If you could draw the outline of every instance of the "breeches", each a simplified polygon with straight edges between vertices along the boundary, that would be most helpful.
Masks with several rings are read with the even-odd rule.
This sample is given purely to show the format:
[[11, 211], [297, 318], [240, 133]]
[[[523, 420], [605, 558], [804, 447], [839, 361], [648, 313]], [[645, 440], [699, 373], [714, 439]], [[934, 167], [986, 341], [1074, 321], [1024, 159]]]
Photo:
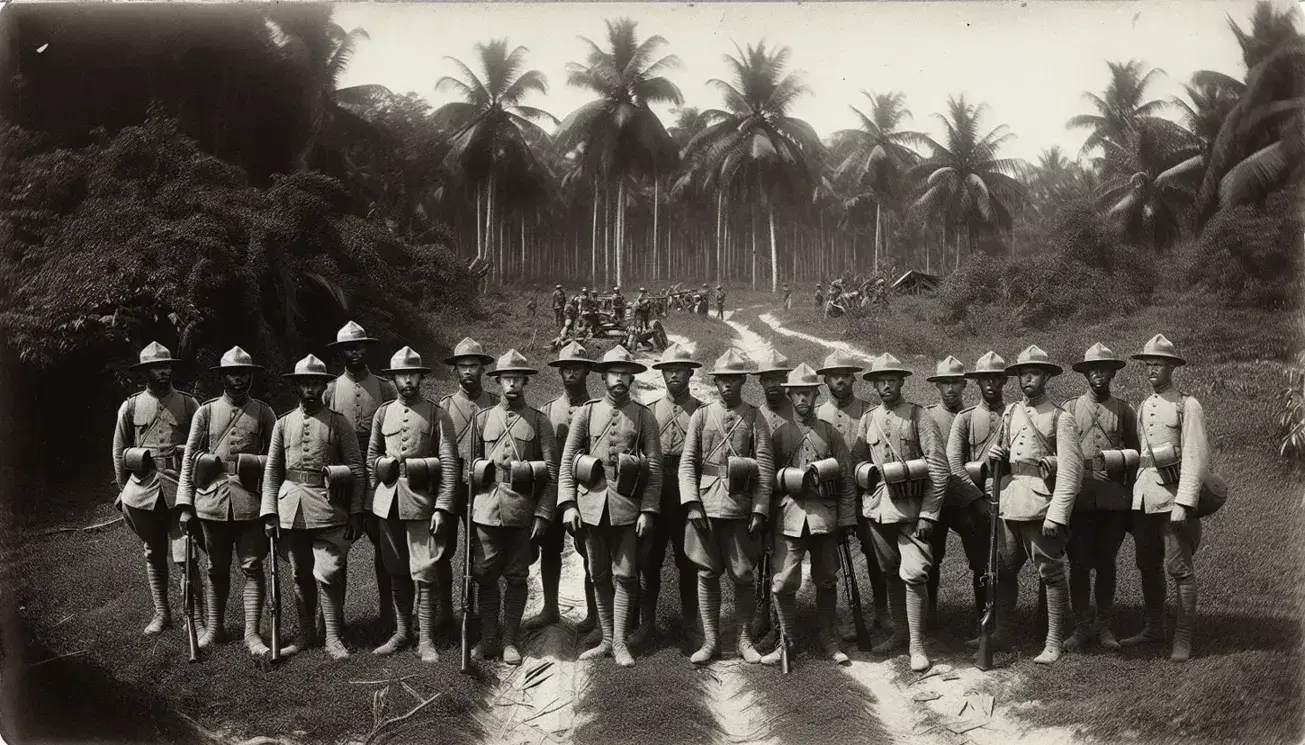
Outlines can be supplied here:
[[749, 520], [743, 519], [731, 519], [709, 518], [710, 531], [704, 535], [691, 523], [686, 523], [684, 529], [684, 543], [686, 556], [698, 567], [699, 576], [708, 579], [716, 579], [727, 571], [735, 584], [744, 585], [754, 583], [754, 569], [762, 549], [761, 536], [748, 533]]
[[963, 506], [945, 506], [942, 511], [940, 522], [934, 525], [930, 540], [934, 570], [941, 564], [945, 556], [948, 535], [949, 531], [957, 533], [961, 540], [969, 568], [974, 572], [981, 572], [985, 570], [989, 552], [990, 530], [989, 514], [984, 512], [984, 498], [979, 498]]
[[589, 563], [590, 575], [595, 586], [608, 586], [613, 580], [624, 585], [638, 582], [636, 525], [610, 526], [605, 519], [603, 524], [596, 526], [585, 525], [583, 536]]
[[1176, 580], [1184, 580], [1194, 577], [1194, 555], [1199, 547], [1202, 531], [1200, 520], [1191, 518], [1184, 522], [1174, 523], [1169, 518], [1169, 513], [1157, 513], [1147, 514], [1139, 510], [1132, 512], [1137, 567], [1143, 576], [1160, 574], [1162, 564], [1169, 575]]
[[475, 524], [475, 539], [472, 543], [472, 567], [473, 577], [478, 584], [497, 582], [500, 576], [504, 577], [509, 585], [526, 585], [532, 554], [532, 547], [530, 539], [530, 528], [491, 526]]
[[229, 577], [233, 550], [246, 577], [262, 576], [263, 572], [263, 561], [269, 551], [269, 542], [260, 520], [224, 521], [199, 520], [209, 558], [208, 576], [212, 579]]
[[[144, 544], [144, 557], [148, 563], [157, 565], [166, 562], [169, 555], [174, 563], [182, 565], [185, 561], [185, 537], [181, 529], [175, 513], [168, 509], [164, 501], [160, 498], [155, 509], [147, 510], [132, 507], [124, 504], [122, 508], [127, 523]], [[199, 543], [203, 543], [202, 537]]]
[[886, 577], [890, 578], [897, 574], [907, 584], [924, 584], [928, 578], [929, 571], [932, 565], [932, 557], [929, 543], [914, 536], [915, 522], [897, 523], [881, 523], [869, 521], [871, 535], [877, 560]]
[[386, 572], [393, 578], [410, 578], [415, 581], [431, 583], [435, 581], [436, 549], [436, 539], [430, 533], [428, 520], [402, 520], [397, 518], [397, 507], [389, 518], [378, 520], [378, 544]]
[[1071, 531], [1066, 550], [1071, 570], [1076, 572], [1088, 570], [1114, 571], [1117, 555], [1127, 532], [1132, 516], [1129, 511], [1117, 510], [1077, 510], [1072, 513], [1070, 525]]
[[772, 592], [776, 594], [795, 594], [801, 586], [802, 561], [805, 554], [809, 553], [811, 558], [811, 576], [813, 584], [820, 590], [836, 589], [839, 566], [837, 533], [811, 534], [808, 528], [804, 528], [803, 536], [796, 538], [781, 534], [775, 534], [772, 559], [773, 571]]
[[344, 579], [341, 573], [351, 544], [345, 537], [345, 526], [337, 526], [323, 529], [282, 529], [278, 548], [283, 558], [289, 561], [296, 584], [305, 584], [310, 576], [324, 585], [339, 584]]
[[1002, 572], [1009, 576], [1016, 575], [1027, 560], [1031, 559], [1041, 579], [1048, 583], [1062, 582], [1065, 578], [1065, 548], [1068, 542], [1067, 529], [1062, 529], [1058, 538], [1050, 539], [1042, 534], [1043, 520], [1021, 521], [1003, 520], [999, 534], [999, 553]]
[[[663, 488], [660, 502], [659, 513], [655, 521], [651, 536], [640, 543], [640, 572], [647, 576], [660, 578], [668, 544], [674, 546], [674, 554], [676, 565], [683, 570], [690, 569], [693, 565], [685, 555], [685, 523], [683, 506], [680, 502], [678, 482], [671, 480], [675, 487]], [[674, 479], [673, 472], [667, 472], [664, 477]]]

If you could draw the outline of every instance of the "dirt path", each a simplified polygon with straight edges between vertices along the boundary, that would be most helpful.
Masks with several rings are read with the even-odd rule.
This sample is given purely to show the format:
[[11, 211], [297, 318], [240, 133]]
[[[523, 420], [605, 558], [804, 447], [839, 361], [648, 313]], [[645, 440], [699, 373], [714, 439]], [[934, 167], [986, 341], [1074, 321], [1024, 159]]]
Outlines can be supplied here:
[[846, 343], [832, 341], [783, 327], [773, 313], [765, 313], [758, 318], [773, 331], [783, 336], [797, 338], [823, 346], [832, 350], [840, 347], [848, 351], [852, 356], [867, 360], [872, 359], [873, 355], [866, 351]]

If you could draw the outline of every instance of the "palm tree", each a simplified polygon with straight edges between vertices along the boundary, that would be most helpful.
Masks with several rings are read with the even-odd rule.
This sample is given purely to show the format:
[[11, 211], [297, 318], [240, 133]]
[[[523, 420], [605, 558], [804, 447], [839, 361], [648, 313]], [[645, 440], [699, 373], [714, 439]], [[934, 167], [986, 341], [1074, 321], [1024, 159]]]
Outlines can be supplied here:
[[[666, 40], [657, 34], [639, 43], [636, 33], [637, 22], [623, 18], [606, 22], [608, 50], [581, 36], [590, 49], [585, 64], [568, 64], [568, 84], [598, 93], [599, 98], [575, 110], [560, 126], [556, 135], [557, 146], [566, 152], [582, 148], [582, 166], [596, 185], [601, 181], [609, 193], [614, 179], [616, 183], [616, 284], [623, 280], [628, 178], [650, 177], [654, 185], [654, 239], [657, 234], [660, 178], [678, 166], [679, 149], [649, 105], [659, 103], [682, 104], [683, 98], [677, 86], [659, 73], [681, 66], [674, 54], [655, 58]], [[599, 205], [595, 188], [594, 214], [596, 219]]]
[[1272, 53], [1285, 44], [1294, 42], [1300, 34], [1291, 11], [1279, 10], [1279, 5], [1265, 0], [1259, 0], [1254, 8], [1248, 29], [1244, 30], [1229, 15], [1228, 24], [1242, 51], [1243, 61], [1248, 71], [1252, 70], [1268, 58]]
[[1208, 148], [1212, 146], [1223, 123], [1245, 91], [1245, 83], [1217, 71], [1202, 70], [1194, 73], [1189, 83], [1183, 86], [1187, 97], [1174, 97], [1170, 99], [1171, 106], [1179, 111], [1182, 124]]
[[1021, 159], [998, 158], [997, 153], [1002, 144], [1014, 136], [1003, 123], [982, 135], [982, 119], [987, 110], [986, 104], [970, 104], [963, 95], [948, 98], [948, 115], [934, 114], [946, 130], [944, 145], [927, 136], [922, 139], [932, 150], [931, 155], [912, 170], [911, 175], [922, 187], [922, 192], [911, 206], [925, 215], [941, 215], [945, 234], [954, 235], [955, 267], [959, 267], [963, 236], [970, 251], [975, 249], [980, 232], [998, 229], [1008, 231], [1012, 225], [1012, 209], [1027, 200], [1026, 187], [1014, 177], [1028, 166]]
[[1160, 118], [1137, 123], [1122, 142], [1106, 141], [1102, 172], [1103, 182], [1098, 190], [1100, 202], [1108, 207], [1108, 215], [1122, 222], [1125, 236], [1134, 243], [1145, 239], [1157, 250], [1164, 250], [1179, 236], [1183, 211], [1190, 205], [1195, 189], [1194, 179], [1199, 178], [1203, 164], [1203, 145], [1197, 137], [1174, 122]]
[[711, 123], [710, 119], [698, 107], [676, 107], [671, 112], [675, 118], [674, 122], [667, 131], [681, 148], [685, 147], [694, 137]]
[[1072, 129], [1088, 129], [1089, 133], [1081, 151], [1084, 155], [1110, 141], [1118, 145], [1130, 139], [1130, 134], [1141, 122], [1153, 119], [1167, 106], [1167, 102], [1160, 99], [1145, 100], [1147, 87], [1157, 75], [1164, 74], [1158, 67], [1143, 72], [1144, 64], [1136, 59], [1128, 62], [1107, 62], [1111, 78], [1102, 96], [1086, 91], [1083, 96], [1097, 111], [1092, 114], [1083, 114], [1072, 117], [1067, 126]]
[[[731, 83], [717, 78], [708, 81], [723, 97], [725, 109], [703, 112], [713, 123], [693, 138], [686, 148], [684, 157], [699, 185], [716, 190], [718, 224], [722, 224], [726, 198], [731, 191], [755, 191], [763, 200], [769, 224], [772, 292], [777, 291], [779, 270], [774, 215], [776, 203], [782, 195], [808, 202], [819, 184], [825, 149], [811, 125], [787, 113], [794, 102], [809, 91], [796, 73], [785, 72], [791, 52], [786, 48], [770, 51], [764, 41], [738, 51], [738, 56], [724, 55], [731, 70]], [[718, 237], [717, 280], [721, 279], [723, 240]]]
[[873, 272], [878, 273], [884, 233], [882, 229], [882, 208], [885, 201], [892, 205], [897, 203], [903, 190], [905, 173], [920, 160], [920, 155], [909, 146], [924, 141], [920, 132], [898, 130], [899, 125], [912, 114], [905, 106], [905, 94], [892, 91], [878, 96], [862, 90], [870, 105], [870, 116], [854, 106], [849, 106], [860, 119], [861, 128], [838, 131], [834, 135], [834, 150], [842, 155], [834, 172], [835, 181], [850, 176], [856, 193], [872, 200], [875, 206], [875, 231], [873, 255]]
[[[476, 190], [477, 238], [477, 259], [490, 259], [496, 244], [494, 234], [502, 232], [501, 217], [495, 210], [505, 187], [499, 181], [504, 178], [542, 177], [546, 170], [535, 153], [549, 146], [550, 137], [535, 121], [557, 122], [556, 118], [543, 110], [522, 104], [530, 93], [546, 94], [547, 78], [537, 70], [524, 70], [526, 49], [518, 45], [509, 52], [506, 38], [474, 46], [483, 72], [483, 78], [455, 57], [444, 57], [459, 69], [460, 77], [443, 76], [437, 81], [436, 90], [449, 89], [459, 94], [463, 100], [444, 104], [434, 114], [436, 124], [448, 134], [449, 150], [443, 161], [443, 171], [462, 175], [466, 184]], [[482, 199], [484, 203], [483, 236], [480, 229]]]

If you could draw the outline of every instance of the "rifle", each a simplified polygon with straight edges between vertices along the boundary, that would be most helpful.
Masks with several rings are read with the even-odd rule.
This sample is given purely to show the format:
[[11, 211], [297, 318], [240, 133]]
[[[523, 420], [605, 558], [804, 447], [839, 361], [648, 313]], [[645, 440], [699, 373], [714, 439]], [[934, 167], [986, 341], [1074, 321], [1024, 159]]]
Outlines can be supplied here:
[[852, 614], [856, 633], [858, 649], [865, 651], [870, 650], [871, 646], [870, 634], [865, 622], [861, 606], [861, 600], [858, 586], [854, 574], [854, 566], [846, 534], [839, 538], [840, 559], [842, 566], [845, 591]]
[[979, 641], [975, 664], [978, 669], [984, 671], [991, 669], [993, 665], [992, 635], [996, 626], [997, 580], [999, 513], [1001, 482], [1001, 462], [993, 462], [991, 466], [992, 470], [994, 498], [990, 518], [989, 552], [987, 568], [980, 580], [986, 591], [985, 608], [980, 624]]
[[[469, 483], [467, 505], [464, 524], [463, 559], [463, 575], [462, 616], [460, 632], [461, 640], [461, 672], [471, 673], [471, 619], [473, 604], [472, 547], [472, 534], [473, 528], [471, 520], [474, 499], [475, 487]], [[456, 516], [454, 526], [456, 531]]]
[[278, 527], [270, 535], [271, 563], [271, 574], [270, 578], [271, 590], [271, 658], [272, 662], [279, 662], [281, 658], [281, 607], [280, 586], [278, 564]]
[[195, 605], [194, 588], [192, 584], [194, 541], [191, 533], [188, 529], [185, 533], [185, 554], [183, 582], [183, 607], [185, 615], [185, 626], [188, 639], [189, 651], [189, 663], [198, 663], [198, 643], [197, 632], [193, 620]]

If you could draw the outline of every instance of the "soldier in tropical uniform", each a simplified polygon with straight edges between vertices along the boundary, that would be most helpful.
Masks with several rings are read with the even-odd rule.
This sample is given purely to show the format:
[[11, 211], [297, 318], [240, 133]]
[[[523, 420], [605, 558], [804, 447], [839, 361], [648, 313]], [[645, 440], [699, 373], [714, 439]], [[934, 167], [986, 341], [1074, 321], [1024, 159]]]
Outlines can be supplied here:
[[816, 307], [819, 309], [823, 309], [825, 304], [825, 295], [823, 285], [818, 281], [815, 286], [814, 298]]
[[418, 618], [418, 654], [424, 662], [437, 662], [439, 657], [434, 645], [436, 562], [436, 513], [456, 520], [454, 488], [458, 481], [456, 437], [450, 415], [420, 393], [421, 380], [432, 371], [415, 351], [406, 345], [391, 357], [390, 368], [382, 372], [393, 378], [400, 397], [384, 404], [375, 412], [365, 461], [374, 490], [367, 510], [378, 520], [382, 557], [391, 581], [396, 628], [392, 637], [372, 651], [378, 655], [390, 655], [410, 645], [414, 610]]
[[620, 290], [619, 286], [613, 286], [612, 309], [615, 320], [619, 323], [623, 322], [625, 317], [626, 301]]
[[[560, 459], [562, 446], [566, 441], [573, 412], [589, 401], [588, 380], [589, 372], [594, 363], [583, 346], [572, 341], [562, 349], [557, 359], [548, 363], [550, 367], [558, 368], [564, 393], [545, 404], [541, 411], [548, 418], [554, 437], [556, 455]], [[560, 520], [553, 519], [539, 547], [540, 578], [544, 602], [539, 613], [524, 622], [524, 628], [532, 630], [560, 622], [561, 616], [558, 601], [562, 553], [564, 548], [566, 531]], [[585, 563], [585, 582], [586, 616], [576, 628], [583, 634], [589, 634], [598, 628], [593, 584], [588, 571], [588, 562], [584, 552], [584, 540], [573, 538], [573, 546]], [[591, 644], [597, 644], [599, 639], [592, 639]]]
[[[290, 563], [294, 580], [300, 639], [282, 652], [288, 656], [318, 643], [314, 617], [320, 591], [326, 651], [337, 660], [350, 656], [342, 640], [345, 587], [343, 578], [346, 557], [352, 542], [363, 535], [366, 475], [353, 423], [322, 403], [327, 383], [332, 378], [322, 361], [310, 354], [296, 364], [294, 372], [283, 374], [296, 387], [301, 405], [275, 422], [264, 474], [261, 511], [267, 533], [281, 534], [280, 551]], [[344, 466], [349, 474], [345, 487], [328, 480], [329, 469]]]
[[[990, 461], [1009, 461], [1009, 469], [1002, 479], [999, 513], [1002, 520], [999, 549], [1002, 553], [998, 581], [998, 631], [1008, 632], [1018, 597], [1018, 571], [1031, 559], [1046, 589], [1048, 619], [1044, 651], [1033, 660], [1041, 664], [1052, 664], [1061, 658], [1065, 616], [1069, 608], [1064, 558], [1070, 514], [1081, 483], [1082, 459], [1078, 452], [1079, 434], [1073, 417], [1049, 399], [1045, 391], [1046, 381], [1062, 372], [1036, 344], [1024, 350], [1007, 370], [1020, 384], [1025, 399], [1006, 408], [999, 440], [989, 450]], [[1055, 457], [1054, 487], [1043, 475], [1042, 459]], [[996, 648], [1010, 647], [1009, 634], [993, 638]]]
[[[766, 421], [772, 434], [795, 416], [793, 407], [783, 386], [794, 366], [786, 357], [771, 347], [757, 361], [756, 374], [765, 398], [758, 409]], [[760, 613], [753, 618], [752, 637], [756, 647], [772, 649], [779, 629], [771, 627], [771, 619]], [[768, 530], [763, 537], [766, 550], [773, 549], [772, 532]]]
[[632, 307], [636, 329], [641, 332], [647, 330], [650, 323], [651, 302], [647, 295], [646, 288], [641, 287]]
[[[845, 349], [836, 349], [825, 358], [822, 368], [817, 370], [829, 392], [830, 399], [820, 404], [816, 410], [817, 417], [835, 427], [848, 447], [855, 443], [862, 417], [875, 407], [871, 403], [855, 395], [856, 374], [863, 370]], [[884, 575], [878, 563], [869, 527], [862, 520], [858, 528], [859, 543], [866, 560], [867, 571], [871, 582], [874, 607], [873, 625], [890, 631], [894, 628], [887, 606], [887, 587]], [[854, 632], [843, 636], [844, 641], [855, 640]]]
[[725, 308], [726, 292], [722, 285], [717, 285], [715, 292], [715, 301], [718, 317], [723, 320], [724, 318]]
[[649, 407], [656, 421], [661, 451], [662, 474], [658, 518], [653, 526], [650, 539], [639, 547], [647, 553], [639, 560], [639, 583], [638, 626], [627, 641], [637, 648], [643, 647], [656, 632], [656, 611], [660, 594], [663, 563], [668, 545], [672, 546], [679, 577], [680, 608], [686, 636], [696, 636], [694, 630], [699, 620], [698, 584], [694, 565], [685, 552], [685, 511], [681, 501], [679, 470], [691, 418], [703, 403], [689, 392], [689, 382], [700, 363], [692, 359], [687, 349], [677, 344], [671, 344], [651, 367], [662, 372], [666, 393]]
[[196, 517], [209, 558], [205, 632], [197, 641], [201, 649], [224, 640], [222, 625], [230, 586], [230, 564], [234, 549], [244, 577], [243, 596], [246, 647], [253, 656], [262, 656], [271, 652], [258, 634], [265, 595], [264, 559], [269, 551], [260, 520], [261, 494], [258, 490], [261, 468], [253, 479], [239, 479], [239, 455], [266, 455], [277, 417], [269, 405], [249, 395], [254, 372], [263, 369], [238, 345], [227, 351], [214, 369], [221, 375], [224, 394], [201, 405], [192, 420], [181, 469], [177, 498], [179, 520], [184, 530], [194, 530]]
[[596, 333], [599, 327], [599, 314], [597, 302], [588, 288], [584, 288], [580, 299], [579, 308], [586, 327], [590, 334]]
[[[853, 451], [853, 461], [870, 460], [880, 470], [876, 483], [862, 496], [861, 515], [870, 527], [878, 562], [891, 588], [895, 632], [872, 650], [877, 654], [890, 654], [908, 645], [912, 671], [924, 671], [931, 665], [925, 653], [923, 636], [927, 599], [927, 582], [932, 563], [931, 534], [941, 515], [948, 478], [945, 444], [937, 422], [921, 407], [905, 399], [900, 392], [905, 379], [913, 373], [891, 354], [885, 353], [876, 358], [863, 378], [873, 384], [883, 404], [863, 416]], [[893, 465], [905, 466], [922, 459], [928, 464], [926, 474], [889, 484], [886, 468]]]
[[785, 310], [791, 310], [792, 304], [792, 292], [789, 283], [785, 282], [783, 285], [783, 303]]
[[697, 593], [704, 634], [704, 644], [691, 656], [691, 662], [699, 665], [719, 656], [721, 575], [727, 572], [734, 585], [734, 605], [739, 624], [737, 652], [748, 663], [761, 662], [750, 635], [757, 602], [754, 571], [762, 549], [762, 538], [770, 513], [774, 474], [769, 425], [756, 407], [742, 401], [742, 388], [754, 367], [732, 349], [720, 356], [711, 372], [721, 401], [700, 406], [691, 416], [678, 473], [679, 488], [687, 522], [684, 541], [686, 554], [698, 568]]
[[[439, 404], [452, 419], [458, 456], [458, 481], [454, 488], [454, 504], [458, 514], [463, 514], [464, 529], [469, 529], [469, 517], [463, 512], [470, 489], [472, 448], [476, 438], [473, 431], [475, 415], [481, 410], [493, 407], [500, 399], [483, 389], [484, 368], [495, 360], [485, 353], [480, 343], [468, 337], [459, 342], [452, 355], [443, 361], [453, 369], [459, 387], [457, 391], [441, 399]], [[439, 522], [436, 538], [436, 585], [437, 592], [436, 627], [440, 628], [453, 622], [452, 588], [453, 584], [452, 558], [459, 545], [457, 519]]]
[[[167, 348], [153, 341], [139, 353], [139, 361], [130, 368], [145, 373], [146, 389], [127, 398], [117, 411], [112, 450], [115, 479], [120, 491], [113, 505], [124, 514], [124, 520], [143, 543], [147, 576], [155, 611], [143, 634], [154, 636], [172, 625], [167, 586], [169, 556], [178, 569], [177, 575], [184, 583], [185, 540], [174, 510], [184, 445], [199, 404], [193, 397], [172, 387], [172, 365], [178, 362]], [[189, 578], [195, 588], [200, 586], [197, 561]], [[203, 616], [197, 603], [193, 622], [201, 625]]]
[[[1117, 371], [1127, 364], [1099, 342], [1087, 350], [1083, 360], [1073, 365], [1073, 369], [1084, 376], [1089, 386], [1088, 392], [1062, 406], [1074, 417], [1080, 433], [1080, 446], [1084, 464], [1082, 486], [1072, 511], [1068, 546], [1070, 603], [1075, 617], [1075, 630], [1064, 643], [1064, 649], [1072, 651], [1095, 639], [1106, 649], [1120, 648], [1110, 627], [1117, 576], [1117, 555], [1130, 525], [1131, 494], [1127, 491], [1125, 472], [1107, 473], [1102, 451], [1128, 449], [1140, 452], [1136, 412], [1129, 404], [1111, 395], [1110, 384]], [[1093, 570], [1096, 574], [1096, 614], [1094, 619], [1091, 600]]]
[[551, 306], [554, 316], [555, 325], [560, 329], [564, 323], [564, 309], [566, 306], [566, 296], [561, 284], [556, 284], [551, 296]]
[[[352, 425], [356, 434], [359, 451], [365, 453], [370, 438], [373, 419], [376, 411], [384, 403], [399, 397], [394, 384], [371, 373], [366, 358], [368, 347], [379, 340], [366, 335], [364, 328], [351, 320], [337, 332], [336, 340], [328, 345], [338, 353], [345, 366], [344, 372], [328, 384], [324, 396], [326, 407], [342, 414]], [[378, 591], [378, 614], [386, 628], [395, 622], [391, 581], [383, 563], [378, 519], [368, 511], [363, 516], [364, 528], [373, 548], [373, 565]], [[364, 484], [364, 494], [370, 494], [370, 485]], [[340, 580], [347, 583], [347, 569]]]
[[1201, 541], [1201, 520], [1194, 515], [1202, 488], [1209, 474], [1210, 451], [1205, 428], [1203, 408], [1197, 398], [1179, 391], [1172, 382], [1173, 369], [1186, 364], [1171, 341], [1159, 333], [1146, 343], [1142, 351], [1132, 358], [1144, 362], [1153, 392], [1138, 409], [1138, 432], [1142, 447], [1141, 460], [1132, 496], [1133, 532], [1146, 612], [1146, 625], [1140, 634], [1121, 640], [1121, 645], [1130, 646], [1164, 641], [1165, 571], [1174, 579], [1177, 593], [1177, 621], [1170, 659], [1185, 662], [1191, 657], [1191, 641], [1196, 612], [1197, 594], [1194, 557]]
[[[552, 426], [544, 414], [526, 404], [525, 391], [530, 376], [538, 373], [516, 349], [510, 349], [500, 357], [493, 372], [503, 392], [499, 404], [476, 414], [471, 456], [477, 482], [470, 519], [476, 533], [473, 548], [473, 576], [477, 584], [477, 608], [482, 631], [481, 638], [471, 653], [474, 658], [491, 658], [498, 655], [500, 598], [502, 602], [502, 660], [509, 665], [520, 665], [522, 660], [518, 647], [520, 626], [527, 600], [527, 583], [534, 544], [546, 535], [556, 502], [556, 449]], [[500, 597], [499, 579], [504, 579], [505, 589]]]
[[[603, 375], [607, 391], [604, 398], [585, 404], [573, 417], [561, 463], [559, 508], [572, 535], [583, 530], [603, 633], [603, 642], [581, 654], [582, 659], [613, 655], [618, 665], [628, 667], [634, 664], [625, 639], [631, 600], [638, 588], [636, 540], [650, 536], [659, 507], [662, 480], [661, 447], [654, 414], [629, 396], [634, 375], [647, 369], [618, 344], [593, 369]], [[576, 457], [587, 454], [588, 458], [578, 465]]]
[[[850, 471], [850, 450], [837, 428], [816, 417], [815, 406], [821, 380], [814, 369], [803, 363], [790, 373], [784, 386], [794, 407], [794, 418], [773, 433], [772, 444], [778, 493], [773, 496], [771, 527], [774, 542], [772, 591], [777, 607], [783, 641], [788, 642], [790, 653], [796, 653], [797, 615], [796, 593], [801, 584], [803, 556], [810, 554], [810, 577], [816, 588], [820, 639], [823, 653], [840, 665], [849, 659], [842, 651], [834, 628], [832, 599], [836, 598], [839, 563], [838, 553], [839, 529], [854, 530], [857, 524], [854, 482]], [[825, 481], [804, 477], [813, 464], [831, 458], [838, 462], [837, 474]], [[783, 650], [779, 647], [761, 658], [762, 664], [779, 665]]]

